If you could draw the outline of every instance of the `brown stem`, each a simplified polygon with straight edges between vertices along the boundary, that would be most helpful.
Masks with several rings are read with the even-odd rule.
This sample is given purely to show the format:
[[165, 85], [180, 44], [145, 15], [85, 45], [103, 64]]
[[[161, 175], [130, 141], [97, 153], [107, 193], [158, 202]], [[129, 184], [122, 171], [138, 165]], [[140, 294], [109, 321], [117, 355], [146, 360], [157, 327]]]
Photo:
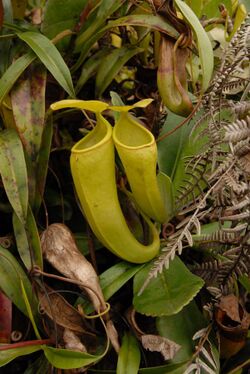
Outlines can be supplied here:
[[26, 341], [10, 344], [0, 346], [0, 351], [8, 350], [11, 349], [24, 347], [38, 345], [46, 345], [52, 343], [52, 340], [50, 339], [43, 339], [39, 340], [36, 340]]
[[171, 135], [176, 131], [190, 120], [195, 113], [199, 107], [200, 103], [201, 105], [202, 97], [200, 97], [197, 103], [194, 107], [192, 111], [188, 116], [187, 118], [186, 118], [181, 122], [175, 128], [171, 130], [159, 137], [156, 141], [159, 142], [163, 140], [167, 137]]

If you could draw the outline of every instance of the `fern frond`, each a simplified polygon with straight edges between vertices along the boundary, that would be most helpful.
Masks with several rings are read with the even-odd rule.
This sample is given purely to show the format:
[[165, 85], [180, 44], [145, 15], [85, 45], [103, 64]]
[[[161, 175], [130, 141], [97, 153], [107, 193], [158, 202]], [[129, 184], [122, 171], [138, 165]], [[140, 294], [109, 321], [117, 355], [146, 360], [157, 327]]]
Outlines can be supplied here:
[[248, 138], [243, 140], [242, 140], [235, 144], [233, 148], [234, 152], [235, 155], [240, 157], [245, 155], [249, 153], [250, 151], [250, 139]]
[[194, 242], [199, 245], [209, 244], [216, 243], [229, 244], [237, 242], [237, 241], [239, 237], [240, 233], [236, 231], [232, 231], [228, 232], [222, 229], [214, 232], [210, 234], [196, 236], [192, 237], [194, 238]]
[[239, 78], [240, 79], [235, 80], [234, 78], [233, 80], [228, 82], [225, 84], [224, 84], [222, 92], [226, 95], [235, 95], [236, 93], [243, 92], [247, 85], [247, 81]]
[[212, 260], [214, 261], [205, 261], [200, 264], [195, 264], [195, 265], [191, 267], [192, 272], [203, 279], [205, 281], [206, 285], [206, 286], [215, 285], [216, 283], [217, 274], [221, 265], [221, 261], [217, 260]]
[[227, 286], [231, 283], [239, 276], [243, 274], [250, 274], [250, 259], [249, 248], [246, 246], [240, 246], [232, 248], [224, 253], [223, 255], [227, 260], [220, 265], [217, 276], [217, 283], [223, 285], [223, 287]]
[[243, 101], [239, 102], [238, 100], [235, 104], [233, 101], [230, 101], [229, 104], [234, 113], [237, 117], [241, 119], [245, 117], [250, 111], [250, 102], [248, 101]]
[[176, 193], [176, 206], [178, 210], [183, 209], [184, 206], [191, 202], [195, 202], [196, 196], [202, 194], [202, 192], [207, 183], [205, 175], [207, 169], [208, 163], [208, 154], [205, 154], [187, 158], [185, 161], [185, 174], [186, 176], [181, 185], [178, 189]]
[[196, 341], [196, 350], [190, 363], [184, 373], [185, 374], [193, 373], [197, 373], [218, 374], [220, 369], [219, 366], [219, 362], [214, 355], [214, 352], [209, 337], [212, 327], [210, 323], [207, 327], [200, 330], [193, 336], [193, 340]]
[[223, 216], [218, 219], [221, 221], [241, 221], [247, 219], [249, 219], [250, 217], [250, 211], [247, 211], [245, 212], [233, 215], [229, 215]]
[[225, 131], [224, 140], [227, 141], [236, 143], [248, 137], [250, 137], [250, 118], [248, 115], [246, 118], [241, 120], [237, 119], [234, 123], [230, 124], [227, 126], [225, 126]]

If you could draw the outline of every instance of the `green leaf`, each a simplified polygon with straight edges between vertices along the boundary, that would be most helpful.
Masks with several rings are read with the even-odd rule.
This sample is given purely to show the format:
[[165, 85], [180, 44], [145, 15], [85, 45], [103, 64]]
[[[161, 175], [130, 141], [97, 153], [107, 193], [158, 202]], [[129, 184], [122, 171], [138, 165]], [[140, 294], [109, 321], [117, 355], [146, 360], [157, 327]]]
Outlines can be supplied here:
[[27, 153], [32, 160], [36, 161], [40, 149], [43, 130], [44, 126], [45, 106], [46, 71], [42, 65], [34, 64], [28, 70], [26, 75], [21, 77], [15, 85], [11, 93], [11, 102], [17, 130]]
[[[221, 3], [221, 1], [219, 0], [208, 0], [204, 1], [204, 6], [202, 10], [202, 15], [206, 15], [207, 19], [209, 19], [215, 17], [220, 17], [221, 15], [220, 13], [219, 6]], [[223, 3], [226, 8], [229, 11], [229, 15], [232, 16], [232, 0], [223, 0]]]
[[105, 58], [103, 58], [99, 66], [96, 77], [96, 96], [99, 98], [112, 81], [126, 62], [135, 55], [143, 51], [142, 48], [127, 46], [123, 46], [114, 50], [108, 54]]
[[[112, 266], [100, 275], [100, 284], [104, 297], [106, 301], [110, 299], [116, 292], [132, 278], [144, 265], [137, 265], [123, 261], [117, 264]], [[87, 314], [94, 310], [92, 303], [88, 301], [83, 303], [82, 298], [77, 300], [77, 304], [78, 303], [82, 304], [84, 309]]]
[[189, 0], [184, 1], [187, 3], [187, 4], [193, 11], [197, 16], [198, 17], [200, 18], [201, 15], [201, 11], [203, 6], [203, 0], [197, 0], [195, 1]]
[[234, 17], [233, 29], [230, 34], [229, 39], [230, 40], [240, 27], [241, 25], [244, 21], [247, 16], [247, 11], [245, 6], [243, 5], [245, 4], [239, 4], [237, 8], [236, 13]]
[[26, 231], [25, 230], [25, 226], [19, 219], [15, 213], [13, 213], [13, 215], [12, 219], [15, 238], [16, 243], [19, 254], [25, 266], [28, 270], [31, 270], [32, 266], [29, 244], [27, 237]]
[[14, 210], [20, 221], [24, 223], [26, 220], [28, 204], [28, 182], [26, 165], [25, 161], [24, 154], [21, 142], [15, 130], [9, 129], [0, 132], [0, 172], [5, 190], [9, 200]]
[[104, 272], [100, 276], [100, 283], [103, 293], [105, 300], [108, 300], [112, 296], [125, 284], [144, 266], [142, 265], [137, 265], [123, 261], [111, 267]]
[[35, 333], [37, 339], [41, 339], [41, 337], [40, 335], [37, 327], [35, 321], [33, 314], [32, 308], [27, 294], [23, 283], [21, 279], [20, 281], [21, 285], [21, 290], [22, 294], [25, 304], [27, 312], [29, 318]]
[[109, 22], [108, 25], [102, 28], [95, 33], [92, 34], [81, 47], [81, 53], [79, 58], [73, 68], [73, 71], [77, 70], [82, 64], [91, 48], [103, 35], [106, 31], [112, 28], [120, 26], [140, 26], [158, 31], [168, 35], [176, 39], [178, 38], [178, 32], [160, 16], [148, 15], [132, 15], [123, 17]]
[[42, 269], [43, 267], [43, 260], [41, 247], [39, 235], [38, 230], [34, 216], [32, 211], [30, 207], [28, 207], [28, 211], [26, 224], [23, 224], [18, 218], [14, 212], [13, 217], [13, 225], [15, 236], [15, 238], [19, 254], [28, 271], [35, 265]]
[[78, 37], [75, 44], [76, 46], [76, 51], [80, 52], [81, 46], [82, 46], [99, 30], [106, 21], [106, 19], [120, 7], [121, 7], [122, 3], [120, 0], [106, 0], [104, 1], [100, 1], [99, 5], [96, 11], [92, 13], [86, 23], [84, 30]]
[[[3, 0], [1, 1], [0, 18], [2, 17], [1, 21], [0, 22], [0, 35], [4, 35], [9, 33], [10, 32], [6, 28], [2, 28], [2, 22], [5, 21], [3, 22], [13, 23], [13, 18], [11, 0]], [[0, 76], [2, 76], [4, 72], [5, 72], [9, 65], [10, 61], [11, 40], [7, 39], [2, 39], [0, 45], [0, 57], [1, 55], [0, 64]]]
[[24, 300], [22, 296], [21, 287], [21, 279], [24, 286], [29, 299], [32, 304], [33, 313], [37, 312], [37, 301], [33, 292], [32, 287], [28, 278], [22, 268], [17, 261], [10, 251], [5, 249], [0, 246], [0, 287], [4, 293], [8, 296], [21, 312], [27, 315], [27, 312]]
[[29, 189], [29, 200], [31, 205], [33, 206], [36, 192], [36, 180], [37, 160], [40, 150], [45, 118], [45, 99], [46, 77], [46, 69], [41, 64], [34, 64], [27, 69], [27, 73], [18, 80], [11, 91], [11, 101], [16, 130], [17, 130], [26, 153], [26, 157], [28, 173]]
[[[33, 346], [22, 347], [16, 348], [11, 348], [7, 350], [0, 350], [0, 367], [4, 366], [11, 361], [21, 356], [28, 355], [37, 351], [41, 350], [41, 346], [37, 345], [35, 345]], [[1, 344], [0, 346], [1, 348]]]
[[83, 367], [94, 363], [102, 358], [102, 355], [93, 355], [86, 353], [73, 351], [71, 350], [52, 348], [54, 347], [43, 346], [43, 350], [46, 357], [51, 364], [56, 368], [63, 369], [68, 370], [66, 369], [71, 369]]
[[37, 32], [28, 31], [21, 33], [17, 33], [17, 36], [27, 44], [33, 51], [58, 82], [65, 90], [71, 97], [75, 97], [75, 93], [70, 72], [67, 66], [58, 50], [52, 42], [48, 38], [41, 34]]
[[180, 350], [176, 354], [172, 361], [176, 363], [190, 359], [194, 351], [195, 343], [192, 339], [195, 333], [201, 329], [206, 326], [205, 321], [195, 302], [193, 301], [186, 306], [178, 313], [174, 315], [170, 316], [158, 317], [156, 323], [157, 329], [160, 335], [175, 342], [181, 346]]
[[35, 212], [38, 212], [42, 201], [45, 187], [46, 179], [48, 168], [48, 164], [50, 155], [51, 145], [53, 133], [53, 122], [51, 114], [47, 120], [44, 127], [41, 142], [41, 146], [38, 155], [36, 171], [36, 193], [35, 197], [34, 208]]
[[[42, 23], [41, 30], [44, 35], [50, 39], [52, 39], [56, 36], [63, 31], [68, 29], [72, 30], [79, 20], [79, 16], [87, 4], [87, 0], [50, 0], [46, 2], [44, 10], [43, 22]], [[68, 37], [57, 43], [58, 50], [67, 48], [70, 41], [70, 37]], [[60, 11], [57, 10], [60, 9]]]
[[77, 94], [80, 90], [81, 90], [85, 83], [95, 74], [98, 67], [102, 62], [102, 58], [109, 54], [110, 52], [110, 48], [102, 48], [93, 55], [84, 63], [82, 67], [80, 76], [77, 82], [76, 88], [75, 89]]
[[140, 351], [137, 340], [132, 334], [127, 333], [123, 336], [121, 348], [119, 352], [116, 373], [119, 374], [137, 374], [139, 369], [140, 363]]
[[203, 28], [199, 20], [195, 14], [192, 10], [184, 1], [180, 0], [174, 0], [177, 6], [184, 17], [193, 29], [197, 39], [200, 60], [201, 64], [202, 72], [202, 91], [205, 92], [209, 86], [210, 81], [212, 77], [214, 65], [214, 58], [212, 46], [208, 36], [206, 32]]
[[34, 53], [31, 51], [26, 54], [20, 57], [9, 67], [1, 78], [0, 81], [0, 103], [2, 102], [4, 98], [8, 93], [11, 89], [14, 84], [19, 77], [30, 64], [34, 61], [36, 57]]
[[239, 281], [248, 293], [250, 294], [250, 278], [246, 275], [244, 274], [239, 277]]
[[[172, 134], [157, 143], [158, 153], [158, 162], [160, 170], [166, 174], [173, 179], [175, 172], [180, 156], [183, 145], [188, 135], [192, 128], [191, 123], [187, 123], [183, 126], [182, 126]], [[162, 136], [176, 127], [179, 122], [180, 124], [183, 120], [183, 118], [169, 111], [166, 120], [161, 130], [160, 136]]]
[[159, 15], [155, 16], [150, 14], [142, 14], [144, 15], [138, 14], [140, 15], [131, 15], [116, 19], [117, 20], [111, 21], [110, 21], [106, 27], [101, 30], [104, 31], [114, 27], [121, 26], [140, 26], [158, 31], [162, 33], [170, 36], [177, 40], [178, 36], [178, 33], [174, 27], [163, 18]]
[[168, 213], [168, 220], [172, 217], [174, 210], [173, 187], [172, 181], [169, 176], [164, 173], [160, 171], [157, 176], [157, 180], [159, 188], [161, 192], [161, 196], [163, 197], [164, 206], [165, 206]]
[[[206, 128], [207, 124], [208, 123], [204, 122], [195, 131], [191, 132], [190, 136], [185, 137], [179, 153], [175, 162], [174, 171], [172, 174], [173, 181], [174, 195], [178, 197], [179, 191], [183, 186], [185, 187], [187, 183], [187, 180], [192, 180], [192, 175], [187, 174], [186, 166], [188, 161], [191, 157], [196, 155], [200, 153], [207, 145], [207, 140], [208, 140], [206, 135], [202, 136], [198, 135]], [[195, 195], [200, 193], [200, 190], [197, 186], [194, 190]], [[200, 187], [205, 187], [206, 183], [202, 181]], [[189, 199], [193, 199], [192, 193], [186, 198]], [[195, 122], [193, 122], [191, 126], [192, 127]], [[202, 111], [201, 113], [198, 115], [202, 115]], [[186, 200], [185, 203], [189, 202]], [[203, 167], [206, 168], [206, 166]]]
[[29, 205], [28, 210], [28, 212], [26, 226], [27, 237], [29, 242], [31, 253], [32, 260], [32, 264], [38, 266], [41, 270], [43, 267], [43, 259], [40, 240], [39, 234], [35, 218], [31, 209]]
[[133, 304], [137, 312], [152, 316], [170, 316], [181, 311], [183, 307], [189, 303], [196, 295], [200, 290], [204, 284], [204, 281], [199, 277], [192, 274], [177, 255], [171, 263], [168, 269], [164, 268], [161, 274], [160, 274], [155, 278], [151, 280], [149, 284], [139, 296], [138, 294], [145, 281], [152, 266], [152, 263], [147, 264], [138, 272], [134, 278], [134, 293]]

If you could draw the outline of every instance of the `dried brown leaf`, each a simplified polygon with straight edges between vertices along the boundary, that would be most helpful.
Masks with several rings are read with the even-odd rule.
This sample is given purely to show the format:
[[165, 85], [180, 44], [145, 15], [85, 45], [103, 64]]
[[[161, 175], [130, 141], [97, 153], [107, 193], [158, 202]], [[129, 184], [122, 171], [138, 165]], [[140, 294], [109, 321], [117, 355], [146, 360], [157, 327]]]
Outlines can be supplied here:
[[87, 331], [85, 325], [84, 327], [84, 322], [83, 318], [79, 312], [74, 308], [58, 293], [54, 291], [46, 285], [46, 293], [41, 290], [37, 290], [37, 295], [40, 303], [40, 307], [45, 314], [58, 325], [76, 332], [89, 334], [94, 335]]
[[230, 319], [239, 323], [241, 323], [241, 320], [239, 312], [239, 303], [238, 298], [234, 295], [230, 294], [232, 295], [222, 296], [220, 300], [219, 307], [221, 310], [225, 312]]
[[[103, 294], [99, 283], [99, 279], [92, 265], [83, 255], [79, 250], [71, 232], [64, 224], [52, 224], [41, 234], [41, 245], [44, 256], [49, 263], [62, 274], [68, 278], [77, 282], [78, 286], [86, 292], [91, 300], [97, 313], [104, 312], [107, 308]], [[113, 323], [109, 318], [108, 314], [105, 314], [104, 317], [109, 338], [116, 352], [118, 352], [120, 347], [117, 332]]]
[[77, 247], [76, 243], [72, 234], [66, 226], [62, 224], [52, 224], [44, 231], [41, 237], [41, 243], [43, 254], [47, 261], [50, 262], [53, 267], [68, 278], [78, 281], [80, 288], [85, 290], [92, 302], [96, 311], [99, 312], [106, 309], [105, 301], [99, 283], [98, 277], [92, 265], [82, 254]]
[[71, 350], [82, 352], [87, 352], [86, 348], [77, 335], [72, 331], [68, 329], [65, 329], [63, 335], [63, 339], [65, 344], [65, 348]]
[[165, 360], [168, 360], [173, 359], [176, 354], [177, 353], [181, 346], [174, 342], [164, 337], [162, 337], [158, 335], [147, 334], [141, 336], [141, 341], [144, 348], [152, 352], [160, 352]]
[[228, 295], [226, 296], [222, 296], [218, 305], [215, 311], [215, 320], [217, 324], [220, 338], [221, 356], [223, 358], [229, 358], [237, 353], [241, 349], [243, 348], [246, 342], [247, 335], [250, 324], [250, 316], [249, 314], [236, 296], [232, 295]]

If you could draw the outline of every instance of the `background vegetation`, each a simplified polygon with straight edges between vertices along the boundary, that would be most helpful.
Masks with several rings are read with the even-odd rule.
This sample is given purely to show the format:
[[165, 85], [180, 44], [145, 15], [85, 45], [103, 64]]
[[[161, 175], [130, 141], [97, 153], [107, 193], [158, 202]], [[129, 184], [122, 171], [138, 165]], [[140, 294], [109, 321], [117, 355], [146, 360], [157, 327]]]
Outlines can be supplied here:
[[[0, 362], [3, 372], [32, 374], [52, 372], [127, 373], [247, 373], [250, 362], [249, 318], [250, 268], [249, 234], [250, 118], [249, 92], [250, 82], [250, 36], [249, 5], [247, 1], [227, 0], [166, 1], [34, 0], [0, 0], [0, 175], [0, 208], [1, 214], [0, 243]], [[126, 224], [141, 247], [149, 244], [151, 227], [159, 233], [160, 253], [149, 262], [139, 251], [136, 263], [131, 262], [131, 248], [127, 247], [110, 252], [105, 244], [107, 230], [113, 230], [111, 199], [102, 196], [100, 201], [107, 211], [106, 219], [97, 222], [86, 209], [79, 193], [72, 180], [70, 165], [70, 152], [75, 143], [98, 127], [106, 121], [113, 126], [122, 121], [122, 129], [131, 122], [126, 134], [132, 146], [137, 129], [143, 128], [157, 150], [157, 173], [163, 189], [162, 202], [151, 222], [139, 204], [120, 153], [115, 158], [116, 190]], [[90, 189], [90, 196], [97, 202], [105, 188], [106, 169], [100, 167], [101, 158], [90, 169], [89, 175], [97, 181]], [[156, 177], [154, 167], [148, 163], [134, 185], [143, 185], [141, 193], [147, 192]], [[167, 218], [158, 218], [160, 209], [167, 210]], [[151, 169], [154, 173], [148, 183], [143, 183]]]

